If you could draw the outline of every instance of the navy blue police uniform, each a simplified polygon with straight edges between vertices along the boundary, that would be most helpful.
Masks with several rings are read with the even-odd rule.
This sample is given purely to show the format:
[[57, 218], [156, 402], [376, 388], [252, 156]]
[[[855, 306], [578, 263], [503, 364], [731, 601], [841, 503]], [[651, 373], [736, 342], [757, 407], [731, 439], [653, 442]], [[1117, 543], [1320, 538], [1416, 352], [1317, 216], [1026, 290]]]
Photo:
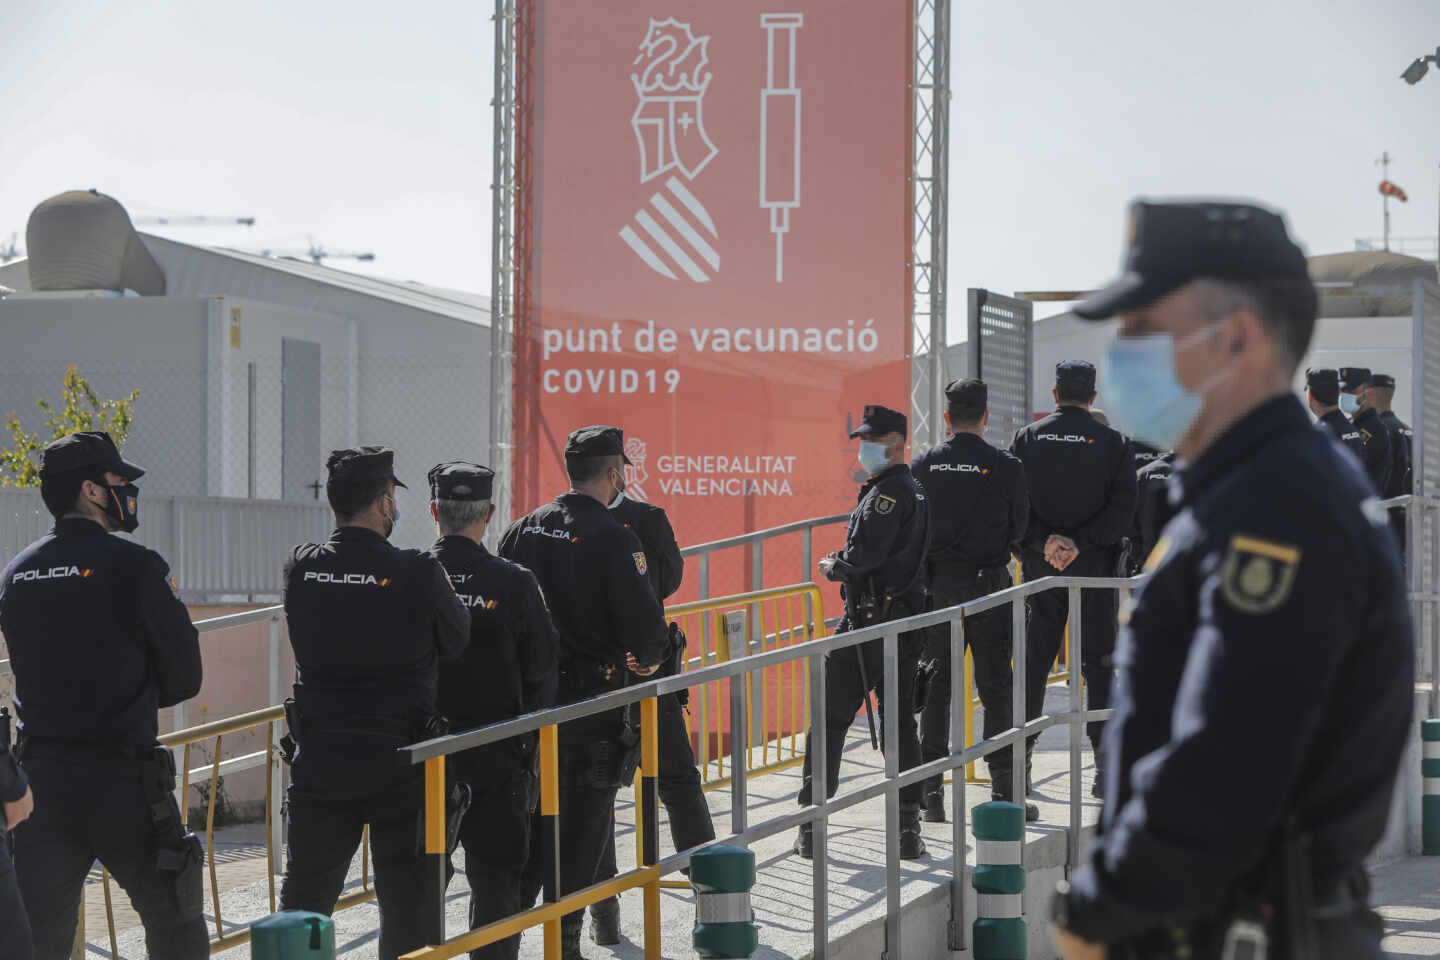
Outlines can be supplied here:
[[1154, 445], [1138, 438], [1132, 438], [1131, 441], [1133, 458], [1136, 466], [1137, 472], [1143, 469], [1151, 463], [1167, 454]]
[[[1022, 569], [1026, 582], [1049, 576], [1112, 577], [1116, 572], [1121, 542], [1132, 529], [1137, 501], [1137, 479], [1130, 442], [1119, 432], [1098, 422], [1084, 406], [1066, 404], [1050, 415], [1018, 430], [1010, 450], [1024, 463], [1030, 494], [1030, 518], [1022, 544]], [[1037, 718], [1043, 710], [1047, 677], [1059, 653], [1068, 617], [1067, 592], [1058, 588], [1027, 597], [1026, 720]], [[1082, 668], [1090, 710], [1104, 709], [1109, 706], [1117, 605], [1114, 591], [1090, 590], [1082, 595]], [[1073, 395], [1094, 393], [1095, 367], [1085, 361], [1063, 361], [1056, 366], [1057, 389], [1063, 387]], [[1051, 534], [1072, 538], [1080, 552], [1063, 572], [1049, 563], [1043, 551]], [[1092, 722], [1086, 727], [1093, 746], [1098, 750], [1103, 722]]]
[[[657, 697], [658, 745], [658, 795], [667, 812], [672, 839], [676, 850], [686, 850], [716, 838], [711, 814], [703, 791], [684, 715], [688, 691]], [[668, 516], [662, 507], [622, 495], [610, 508], [613, 515], [639, 539], [646, 559], [647, 575], [652, 588], [662, 603], [678, 590], [683, 578], [684, 559]], [[597, 943], [608, 946], [618, 941], [618, 899], [612, 898], [592, 905], [592, 934]], [[676, 627], [671, 632], [672, 646], [656, 676], [674, 675], [680, 671], [680, 660], [687, 655], [684, 633]], [[607, 879], [618, 874], [613, 831], [607, 842], [597, 880]]]
[[[1382, 493], [1388, 486], [1392, 460], [1389, 432], [1376, 409], [1368, 404], [1353, 415], [1351, 419], [1354, 428], [1361, 434], [1362, 446], [1362, 463], [1377, 493]], [[1372, 374], [1368, 368], [1343, 367], [1338, 370], [1341, 390], [1347, 392], [1366, 387], [1370, 383]]]
[[[1383, 834], [1410, 725], [1413, 676], [1412, 628], [1399, 560], [1381, 503], [1359, 464], [1314, 429], [1297, 398], [1281, 393], [1251, 409], [1173, 476], [1180, 513], [1168, 524], [1145, 566], [1150, 575], [1128, 607], [1118, 649], [1115, 715], [1105, 733], [1109, 764], [1100, 832], [1088, 860], [1054, 899], [1052, 920], [1086, 941], [1109, 944], [1114, 957], [1379, 958], [1380, 924], [1367, 907], [1363, 858]], [[1250, 206], [1217, 203], [1162, 207], [1157, 218], [1172, 224], [1171, 250], [1196, 249], [1193, 274], [1170, 268], [1149, 292], [1156, 299], [1191, 278], [1269, 269], [1268, 281], [1309, 288], [1305, 261], [1277, 214]], [[1076, 309], [1095, 318], [1145, 305], [1125, 298], [1133, 277]], [[1314, 292], [1280, 318], [1298, 327], [1291, 339], [1307, 339], [1314, 320]], [[1136, 246], [1149, 237], [1141, 218]]]
[[1137, 498], [1136, 521], [1134, 529], [1135, 562], [1129, 573], [1134, 575], [1139, 573], [1144, 561], [1149, 555], [1165, 526], [1174, 515], [1175, 509], [1170, 498], [1170, 481], [1175, 469], [1175, 453], [1167, 452], [1137, 471]]
[[[648, 565], [639, 539], [619, 522], [603, 502], [573, 489], [510, 525], [501, 540], [500, 555], [533, 571], [550, 602], [560, 641], [558, 704], [574, 703], [622, 688], [627, 683], [627, 652], [642, 666], [659, 665], [670, 643], [662, 606], [646, 576]], [[633, 775], [639, 747], [636, 711], [616, 710], [595, 714], [559, 725], [560, 896], [595, 883], [608, 836], [612, 837], [615, 794]], [[603, 457], [623, 456], [623, 435], [617, 427], [593, 426], [572, 432], [564, 449], [568, 463]], [[532, 904], [542, 888], [544, 865], [556, 856], [547, 831], [541, 831], [526, 867], [522, 891], [523, 903]], [[566, 956], [577, 956], [583, 909], [561, 917]]]
[[[0, 943], [0, 960], [33, 960], [34, 948], [32, 934], [14, 868], [8, 822], [0, 822], [0, 930], [5, 931], [5, 937]], [[5, 712], [3, 736], [0, 740], [0, 803], [10, 804], [22, 800], [29, 789], [28, 779], [13, 754], [10, 739], [8, 708], [0, 708]]]
[[[925, 563], [929, 547], [930, 511], [928, 500], [906, 463], [887, 466], [861, 486], [847, 525], [845, 544], [825, 576], [842, 584], [846, 612], [838, 630], [859, 629], [925, 612]], [[884, 646], [880, 639], [827, 654], [826, 685], [826, 797], [834, 796], [848, 730], [872, 690], [879, 696], [881, 722], [898, 722], [899, 768], [903, 771], [920, 764], [921, 753], [913, 705], [915, 672], [925, 639], [920, 631], [901, 633], [898, 645], [898, 705], [884, 701]], [[901, 856], [919, 857], [925, 852], [918, 829], [923, 787], [918, 783], [901, 789]], [[895, 434], [908, 435], [908, 421], [902, 413], [877, 405], [865, 406], [861, 423], [849, 436], [865, 438]], [[811, 753], [808, 736], [798, 801], [802, 806], [812, 803]], [[807, 823], [797, 841], [797, 851], [808, 856], [810, 837]]]
[[[454, 732], [504, 721], [554, 704], [558, 637], [536, 577], [525, 568], [490, 553], [484, 545], [460, 533], [443, 534], [428, 551], [444, 567], [460, 601], [470, 614], [470, 643], [464, 652], [439, 673], [438, 706]], [[534, 733], [452, 755], [447, 761], [447, 776], [470, 787], [471, 803], [460, 824], [457, 837], [465, 855], [465, 871], [470, 890], [469, 924], [471, 929], [522, 911], [521, 881], [531, 844], [531, 823], [538, 798], [538, 734]], [[495, 473], [484, 466], [461, 461], [434, 466], [428, 475], [432, 501], [490, 501]], [[519, 934], [470, 953], [472, 960], [513, 960], [519, 954]]]
[[[200, 689], [202, 674], [197, 632], [159, 553], [110, 533], [138, 527], [138, 480], [145, 471], [123, 460], [108, 434], [87, 431], [57, 440], [44, 450], [41, 469], [42, 491], [58, 518], [52, 531], [17, 555], [0, 575], [0, 626], [9, 650], [15, 683], [20, 758], [33, 790], [36, 811], [13, 832], [19, 886], [29, 914], [37, 958], [68, 957], [73, 943], [84, 880], [96, 858], [126, 891], [144, 925], [150, 957], [199, 958], [209, 955], [201, 894], [203, 855], [199, 839], [185, 830], [174, 797], [174, 767], [171, 752], [157, 745], [158, 710], [192, 698]], [[63, 507], [75, 502], [83, 479], [108, 487], [106, 526]], [[109, 487], [104, 474], [119, 474], [127, 483]]]
[[[417, 842], [424, 784], [421, 768], [401, 762], [397, 749], [441, 732], [437, 698], [439, 660], [456, 658], [468, 645], [470, 620], [439, 562], [420, 550], [395, 548], [379, 531], [343, 524], [324, 542], [297, 545], [284, 565], [284, 607], [296, 665], [290, 734], [296, 743], [288, 792], [287, 866], [281, 893], [281, 909], [332, 913], [365, 824], [369, 824], [380, 913], [379, 955], [387, 960], [424, 944], [421, 920], [425, 858]], [[394, 481], [392, 450], [364, 447], [335, 451], [329, 458], [327, 487], [333, 502], [352, 486]]]
[[[1413, 494], [1412, 458], [1413, 430], [1392, 411], [1387, 409], [1378, 416], [1390, 436], [1391, 466], [1382, 496], [1386, 499]], [[1407, 533], [1405, 508], [1392, 508], [1390, 512], [1392, 528], [1400, 545], [1402, 560], [1406, 557], [1406, 541]], [[1396, 384], [1394, 377], [1386, 374], [1372, 374], [1371, 386], [1394, 391]]]
[[1317, 414], [1317, 428], [1327, 431], [1363, 465], [1364, 459], [1364, 438], [1346, 415], [1338, 409], [1340, 373], [1332, 368], [1308, 368], [1306, 372], [1306, 383], [1310, 398], [1318, 407], [1334, 407], [1323, 414]]
[[[913, 459], [910, 471], [926, 495], [932, 523], [926, 573], [932, 610], [946, 608], [1010, 587], [1008, 564], [1029, 522], [1029, 498], [1024, 467], [1013, 454], [990, 445], [979, 433], [959, 432]], [[965, 641], [973, 659], [975, 686], [984, 709], [984, 736], [989, 739], [1012, 726], [1012, 633], [1008, 607], [966, 617]], [[951, 643], [949, 623], [926, 630], [925, 666], [926, 689], [921, 716], [921, 754], [925, 762], [949, 756]], [[989, 390], [982, 379], [952, 381], [946, 388], [952, 424], [957, 416], [977, 418], [987, 410]], [[1000, 751], [987, 756], [994, 799], [1011, 800], [1012, 751]], [[942, 777], [925, 781], [923, 800], [927, 820], [943, 820]]]

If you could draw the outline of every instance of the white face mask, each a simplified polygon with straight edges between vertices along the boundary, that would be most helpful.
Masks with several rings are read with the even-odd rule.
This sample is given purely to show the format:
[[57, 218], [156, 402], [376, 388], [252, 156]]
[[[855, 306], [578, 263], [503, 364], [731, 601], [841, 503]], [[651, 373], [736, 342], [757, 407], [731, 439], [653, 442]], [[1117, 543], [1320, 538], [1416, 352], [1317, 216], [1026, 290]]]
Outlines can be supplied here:
[[863, 469], [873, 476], [883, 471], [889, 464], [885, 446], [878, 443], [861, 441], [857, 458]]

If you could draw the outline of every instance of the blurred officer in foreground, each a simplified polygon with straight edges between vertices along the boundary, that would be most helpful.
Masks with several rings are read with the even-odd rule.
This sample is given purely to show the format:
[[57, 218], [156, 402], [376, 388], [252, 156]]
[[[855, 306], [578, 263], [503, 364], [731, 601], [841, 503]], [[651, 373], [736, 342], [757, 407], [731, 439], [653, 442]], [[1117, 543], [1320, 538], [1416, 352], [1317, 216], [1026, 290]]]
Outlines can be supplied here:
[[[1111, 577], [1116, 574], [1121, 543], [1133, 526], [1137, 494], [1136, 472], [1129, 441], [1116, 430], [1098, 423], [1088, 410], [1095, 397], [1095, 367], [1084, 360], [1057, 363], [1054, 395], [1058, 411], [1017, 431], [1011, 450], [1024, 464], [1030, 492], [1030, 518], [1023, 542], [1022, 562], [1025, 581], [1051, 576]], [[1060, 649], [1068, 617], [1068, 591], [1055, 588], [1027, 598], [1026, 721], [1037, 718], [1043, 710], [1047, 677]], [[1089, 710], [1109, 707], [1117, 604], [1115, 591], [1090, 589], [1082, 594], [1082, 661]], [[1103, 722], [1092, 722], [1086, 727], [1095, 752], [1097, 796], [1105, 759], [1099, 745]], [[1036, 737], [1027, 742], [1027, 790], [1031, 755]]]
[[423, 795], [423, 768], [401, 762], [397, 748], [447, 732], [436, 706], [439, 660], [456, 658], [469, 644], [470, 619], [438, 560], [418, 550], [396, 548], [387, 541], [398, 519], [392, 450], [370, 446], [334, 451], [328, 459], [326, 493], [338, 527], [326, 542], [297, 545], [284, 566], [284, 603], [296, 668], [293, 700], [286, 703], [290, 734], [296, 744], [288, 800], [287, 862], [280, 907], [331, 914], [365, 826], [369, 824], [380, 913], [379, 956], [387, 960], [422, 945], [420, 876], [425, 861], [417, 840]]
[[1118, 653], [1116, 712], [1105, 733], [1109, 759], [1101, 827], [1088, 861], [1052, 901], [1057, 942], [1064, 957], [1379, 958], [1380, 920], [1367, 908], [1363, 858], [1382, 835], [1407, 735], [1413, 695], [1413, 639], [1398, 557], [1377, 498], [1358, 464], [1317, 433], [1289, 386], [1314, 332], [1317, 300], [1301, 250], [1288, 238], [1281, 216], [1260, 207], [1224, 202], [1139, 203], [1132, 208], [1132, 243], [1123, 277], [1075, 309], [1085, 319], [1120, 315], [1119, 337], [1109, 348], [1111, 410], [1122, 426], [1178, 452], [1180, 506], [1146, 566], [1151, 575], [1130, 606]]
[[[667, 811], [672, 838], [676, 851], [685, 850], [716, 838], [711, 815], [703, 790], [683, 713], [688, 701], [688, 690], [658, 697], [658, 794]], [[609, 506], [613, 516], [638, 537], [645, 557], [649, 582], [661, 604], [679, 588], [683, 577], [683, 558], [670, 522], [663, 508], [630, 498], [622, 492]], [[620, 913], [618, 896], [591, 905], [591, 936], [598, 945], [614, 945], [620, 943]], [[687, 649], [685, 634], [673, 622], [670, 627], [670, 647], [656, 676], [670, 676], [682, 672]], [[596, 881], [612, 878], [618, 873], [613, 832], [610, 832]]]
[[1362, 463], [1377, 493], [1382, 493], [1387, 488], [1392, 462], [1389, 433], [1378, 412], [1368, 399], [1371, 372], [1368, 368], [1344, 367], [1339, 370], [1341, 393], [1339, 397], [1340, 410], [1349, 417], [1355, 429], [1360, 432], [1363, 444]]
[[[984, 431], [989, 422], [987, 385], [980, 379], [952, 381], [946, 388], [948, 408], [944, 416], [952, 438], [913, 459], [910, 471], [925, 493], [932, 519], [927, 571], [932, 610], [947, 608], [1012, 586], [1008, 566], [1012, 548], [1023, 537], [1030, 513], [1024, 468], [1014, 456], [985, 442]], [[984, 709], [984, 738], [992, 738], [1012, 726], [1012, 641], [1010, 608], [1003, 607], [966, 617], [964, 637], [973, 659], [975, 686]], [[926, 630], [926, 661], [921, 670], [925, 685], [921, 722], [921, 753], [925, 763], [950, 754], [951, 628], [947, 622]], [[1007, 749], [986, 756], [993, 800], [1012, 800], [1012, 751]], [[922, 800], [924, 820], [944, 823], [943, 778], [937, 775], [924, 783]], [[1027, 819], [1038, 819], [1038, 808], [1026, 802]]]
[[1328, 431], [1362, 463], [1364, 458], [1364, 441], [1361, 434], [1339, 408], [1339, 371], [1329, 368], [1309, 368], [1306, 372], [1308, 406], [1317, 419], [1317, 427]]
[[[440, 536], [428, 553], [443, 565], [462, 605], [470, 612], [470, 644], [457, 660], [446, 665], [439, 675], [438, 704], [454, 733], [550, 707], [555, 697], [558, 637], [535, 576], [526, 569], [489, 553], [481, 542], [495, 510], [491, 500], [494, 472], [468, 461], [439, 464], [429, 472], [430, 512]], [[452, 781], [467, 784], [472, 798], [459, 826], [458, 839], [465, 852], [465, 871], [470, 890], [469, 929], [521, 912], [522, 872], [530, 851], [532, 817], [538, 797], [538, 733], [532, 733], [449, 756], [446, 769]], [[519, 934], [470, 953], [472, 960], [513, 960], [519, 954]]]
[[[841, 582], [846, 614], [836, 632], [844, 632], [904, 618], [925, 612], [925, 564], [929, 543], [929, 504], [903, 458], [908, 426], [905, 414], [879, 405], [865, 406], [861, 424], [849, 436], [861, 440], [857, 459], [871, 478], [860, 488], [857, 505], [850, 515], [844, 549], [819, 560], [818, 569], [829, 580]], [[916, 630], [898, 637], [898, 705], [884, 701], [884, 647], [881, 638], [826, 655], [826, 798], [835, 794], [847, 731], [873, 689], [880, 698], [881, 722], [899, 722], [899, 770], [904, 771], [919, 764], [921, 755], [913, 705], [915, 672], [925, 637]], [[900, 791], [900, 857], [915, 860], [926, 855], [918, 821], [923, 788], [919, 783]], [[797, 798], [801, 807], [812, 803], [812, 753], [808, 733], [802, 784]], [[810, 858], [814, 847], [810, 823], [801, 824], [794, 849], [801, 857]]]
[[[1380, 420], [1389, 434], [1391, 465], [1385, 488], [1381, 492], [1384, 499], [1413, 494], [1412, 451], [1413, 431], [1391, 410], [1397, 382], [1392, 375], [1376, 373], [1372, 375], [1367, 392], [1368, 401], [1378, 411]], [[1390, 514], [1392, 527], [1399, 542], [1402, 559], [1406, 558], [1406, 508], [1392, 508]]]
[[8, 708], [0, 706], [0, 804], [4, 805], [0, 812], [0, 894], [0, 929], [6, 933], [0, 945], [0, 960], [32, 960], [34, 953], [32, 935], [14, 868], [9, 832], [29, 817], [33, 810], [33, 794], [29, 787], [28, 780], [13, 754], [10, 741], [10, 718]]
[[[512, 524], [501, 541], [500, 554], [532, 570], [554, 605], [552, 612], [560, 637], [558, 704], [577, 702], [622, 688], [628, 671], [647, 677], [655, 673], [669, 646], [670, 635], [660, 602], [646, 577], [648, 566], [640, 541], [606, 508], [625, 487], [622, 431], [612, 426], [589, 426], [571, 433], [566, 442], [565, 462], [572, 489]], [[561, 724], [559, 734], [560, 897], [596, 882], [605, 846], [613, 837], [614, 802], [618, 788], [632, 781], [640, 752], [638, 710], [614, 710]], [[528, 861], [523, 881], [522, 904], [532, 904], [542, 887], [544, 866], [556, 857], [551, 837], [543, 831]], [[583, 909], [562, 916], [562, 958], [579, 959]]]
[[193, 697], [200, 690], [202, 674], [197, 632], [159, 554], [113, 533], [137, 530], [140, 468], [124, 460], [108, 434], [83, 431], [52, 442], [42, 453], [41, 494], [56, 522], [52, 531], [17, 555], [0, 575], [0, 626], [10, 653], [19, 723], [19, 756], [34, 793], [34, 814], [13, 832], [15, 864], [38, 959], [57, 960], [71, 956], [84, 878], [97, 858], [127, 893], [145, 928], [148, 955], [155, 958], [207, 958], [207, 933], [202, 914], [202, 849], [199, 839], [185, 830], [174, 797], [175, 780], [172, 753], [157, 744], [157, 710]]

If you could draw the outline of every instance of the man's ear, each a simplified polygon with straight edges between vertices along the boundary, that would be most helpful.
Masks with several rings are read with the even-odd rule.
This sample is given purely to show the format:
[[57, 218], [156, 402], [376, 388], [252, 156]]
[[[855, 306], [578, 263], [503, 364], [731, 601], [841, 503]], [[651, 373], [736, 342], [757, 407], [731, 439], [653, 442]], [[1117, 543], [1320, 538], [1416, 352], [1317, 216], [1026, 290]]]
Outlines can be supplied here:
[[437, 506], [434, 500], [429, 502], [428, 508], [431, 519], [438, 522], [438, 511]]
[[488, 523], [493, 519], [497, 509], [495, 504], [491, 503], [488, 508], [485, 518], [485, 522]]

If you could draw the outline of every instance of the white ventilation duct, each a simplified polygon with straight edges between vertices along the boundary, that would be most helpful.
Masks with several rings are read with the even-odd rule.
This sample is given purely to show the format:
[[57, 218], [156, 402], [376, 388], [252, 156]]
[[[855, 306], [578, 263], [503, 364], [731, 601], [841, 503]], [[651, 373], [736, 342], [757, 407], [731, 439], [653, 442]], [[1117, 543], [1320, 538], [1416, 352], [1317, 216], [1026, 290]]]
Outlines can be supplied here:
[[93, 190], [66, 192], [41, 202], [33, 211], [27, 224], [26, 241], [31, 289], [36, 292], [92, 290], [132, 290], [141, 295], [164, 295], [166, 287], [163, 271], [142, 242], [123, 206], [117, 200]]

